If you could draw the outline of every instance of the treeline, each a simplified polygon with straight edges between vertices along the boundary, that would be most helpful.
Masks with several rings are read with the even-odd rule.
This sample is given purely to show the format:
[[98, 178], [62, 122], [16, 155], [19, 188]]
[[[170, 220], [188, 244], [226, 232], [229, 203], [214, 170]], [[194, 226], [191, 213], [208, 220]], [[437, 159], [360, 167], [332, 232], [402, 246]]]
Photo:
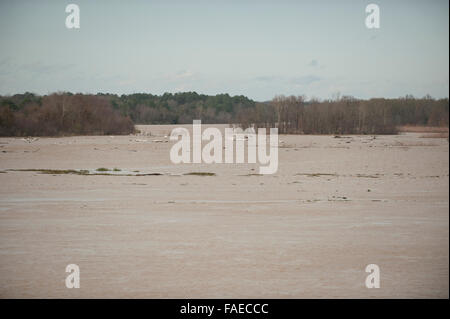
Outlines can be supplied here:
[[74, 94], [54, 94], [43, 96], [39, 96], [29, 93], [15, 95], [11, 97], [0, 97], [0, 136], [50, 136], [73, 135], [93, 135], [116, 134], [128, 134], [134, 132], [134, 122], [128, 117], [123, 115], [112, 107], [111, 101], [106, 97], [90, 95]]
[[269, 102], [256, 102], [244, 96], [231, 96], [225, 93], [211, 96], [190, 92], [170, 94], [166, 93], [160, 96], [142, 93], [126, 95], [102, 94], [90, 95], [66, 93], [57, 93], [41, 96], [30, 93], [18, 94], [11, 96], [0, 96], [0, 136], [34, 136], [128, 134], [134, 132], [134, 124], [188, 124], [197, 118], [208, 124], [221, 123], [238, 124], [245, 128], [250, 126], [263, 127], [278, 127], [281, 134], [391, 134], [396, 132], [396, 127], [400, 125], [413, 125], [448, 126], [449, 112], [449, 99], [434, 100], [429, 96], [417, 99], [411, 96], [395, 99], [380, 99], [360, 100], [350, 97], [346, 97], [323, 101], [307, 100], [302, 96], [278, 96]]
[[280, 134], [395, 134], [399, 125], [449, 126], [449, 103], [448, 99], [435, 100], [430, 97], [416, 99], [410, 96], [396, 99], [387, 99], [381, 98], [366, 100], [359, 100], [352, 97], [345, 97], [334, 100], [322, 101], [308, 101], [302, 96], [276, 96], [272, 101], [265, 103], [259, 103], [243, 116], [239, 117], [239, 124], [245, 128], [251, 126], [268, 128], [277, 126]]
[[116, 109], [120, 110], [123, 115], [128, 116], [137, 124], [182, 124], [191, 123], [195, 119], [201, 119], [203, 123], [213, 124], [216, 123], [236, 123], [238, 115], [246, 112], [255, 106], [255, 102], [244, 96], [231, 96], [227, 94], [219, 94], [214, 96], [210, 96], [193, 92], [174, 93], [166, 93], [160, 96], [149, 94], [140, 93], [120, 96], [108, 94], [103, 96], [108, 96]]
[[160, 96], [141, 93], [126, 95], [103, 94], [89, 95], [66, 93], [57, 93], [41, 96], [32, 93], [18, 94], [11, 96], [0, 96], [0, 136], [22, 136], [31, 135], [44, 136], [77, 134], [81, 135], [94, 134], [127, 134], [133, 132], [133, 124], [170, 124], [191, 123], [195, 119], [201, 119], [205, 123], [236, 123], [238, 118], [255, 106], [255, 102], [244, 96], [231, 96], [227, 94], [222, 94], [211, 96], [189, 92], [175, 94], [167, 93]]

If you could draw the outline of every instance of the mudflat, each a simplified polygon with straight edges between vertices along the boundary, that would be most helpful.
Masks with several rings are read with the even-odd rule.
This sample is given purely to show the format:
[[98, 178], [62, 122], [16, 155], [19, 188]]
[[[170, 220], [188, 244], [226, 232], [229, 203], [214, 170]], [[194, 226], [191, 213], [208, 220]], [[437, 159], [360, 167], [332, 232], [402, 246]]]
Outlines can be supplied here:
[[[259, 164], [173, 164], [168, 156], [173, 143], [167, 136], [175, 126], [138, 126], [144, 134], [137, 136], [82, 136], [32, 139], [0, 138], [0, 298], [114, 298], [406, 298], [449, 298], [449, 146], [447, 138], [424, 138], [422, 133], [375, 136], [339, 136], [280, 135], [278, 172], [272, 175], [258, 175]], [[367, 289], [365, 284], [367, 264], [376, 264], [380, 267], [381, 285], [380, 289]], [[80, 289], [68, 289], [65, 285], [67, 264], [77, 264], [80, 268]]]

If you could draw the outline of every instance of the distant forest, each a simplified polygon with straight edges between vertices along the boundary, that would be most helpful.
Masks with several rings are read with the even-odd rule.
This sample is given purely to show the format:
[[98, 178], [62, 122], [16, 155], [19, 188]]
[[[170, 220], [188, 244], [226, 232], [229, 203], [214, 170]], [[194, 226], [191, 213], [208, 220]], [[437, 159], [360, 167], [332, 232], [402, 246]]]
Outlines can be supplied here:
[[321, 101], [306, 101], [303, 96], [277, 96], [269, 103], [258, 104], [238, 120], [242, 127], [254, 126], [259, 127], [278, 127], [281, 134], [396, 134], [398, 126], [408, 125], [427, 126], [440, 126], [449, 127], [449, 99], [435, 100], [428, 96], [417, 100], [411, 96], [395, 99], [376, 98], [368, 100], [360, 100], [347, 96], [333, 100]]
[[0, 96], [0, 136], [40, 136], [129, 134], [134, 132], [134, 124], [189, 124], [195, 119], [201, 119], [203, 123], [222, 123], [237, 124], [245, 128], [250, 126], [261, 127], [278, 127], [280, 134], [394, 134], [398, 125], [449, 126], [449, 99], [436, 100], [428, 96], [423, 98], [406, 97], [394, 99], [379, 98], [367, 100], [361, 100], [346, 96], [330, 100], [307, 100], [302, 96], [277, 96], [270, 102], [256, 102], [244, 96], [231, 96], [227, 94], [220, 94], [212, 96], [190, 92], [170, 94], [166, 93], [160, 96], [142, 93], [123, 95], [105, 94], [99, 93], [95, 95], [75, 94], [63, 92], [41, 96], [31, 93], [18, 94], [11, 96]]

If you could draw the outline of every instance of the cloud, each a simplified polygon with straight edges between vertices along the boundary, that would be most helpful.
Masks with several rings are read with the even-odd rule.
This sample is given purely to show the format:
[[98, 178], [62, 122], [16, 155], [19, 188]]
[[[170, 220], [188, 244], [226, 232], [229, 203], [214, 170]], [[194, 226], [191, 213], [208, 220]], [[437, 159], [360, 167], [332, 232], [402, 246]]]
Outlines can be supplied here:
[[189, 90], [187, 86], [186, 85], [183, 85], [176, 87], [174, 91], [177, 92], [184, 92]]
[[34, 77], [40, 76], [39, 77], [51, 74], [59, 73], [67, 71], [69, 69], [73, 68], [76, 64], [51, 64], [38, 61], [20, 64], [21, 63], [15, 63], [11, 58], [7, 57], [0, 61], [0, 75], [18, 74], [19, 73]]
[[303, 76], [295, 77], [290, 79], [290, 83], [295, 85], [298, 86], [302, 86], [309, 85], [315, 82], [321, 81], [323, 79], [319, 77], [314, 75], [305, 75], [307, 76]]
[[189, 70], [181, 70], [174, 73], [166, 74], [162, 76], [163, 83], [165, 83], [166, 91], [170, 88], [172, 88], [172, 91], [177, 92], [189, 91], [192, 86], [196, 83], [202, 82], [202, 77], [198, 74]]
[[280, 80], [280, 78], [276, 76], [259, 76], [255, 78], [256, 81], [267, 82], [271, 82], [275, 81]]
[[309, 75], [293, 77], [285, 77], [273, 75], [268, 75], [264, 76], [259, 76], [253, 79], [260, 82], [271, 83], [275, 83], [285, 85], [306, 86], [311, 84], [315, 82], [318, 82], [322, 80], [322, 78], [315, 75]]
[[181, 70], [174, 74], [166, 74], [164, 77], [165, 79], [173, 81], [180, 80], [192, 79], [193, 78], [197, 75], [191, 71], [187, 70]]
[[317, 67], [319, 66], [319, 62], [315, 59], [311, 60], [308, 64], [308, 66], [313, 67]]
[[194, 75], [191, 71], [187, 70], [188, 71], [184, 70], [179, 72], [175, 75], [176, 78], [181, 79], [190, 78], [194, 76]]

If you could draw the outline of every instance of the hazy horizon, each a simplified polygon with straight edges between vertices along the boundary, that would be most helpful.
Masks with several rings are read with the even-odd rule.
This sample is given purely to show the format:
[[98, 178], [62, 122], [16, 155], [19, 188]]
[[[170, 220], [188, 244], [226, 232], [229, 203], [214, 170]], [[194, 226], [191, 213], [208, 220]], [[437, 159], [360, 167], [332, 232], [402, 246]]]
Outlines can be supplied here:
[[[84, 95], [115, 95], [119, 97], [123, 95], [142, 94], [147, 94], [161, 97], [165, 94], [186, 94], [195, 93], [199, 95], [211, 96], [224, 95], [228, 95], [231, 97], [244, 96], [257, 103], [268, 103], [274, 100], [274, 98], [282, 96], [288, 97], [289, 96], [297, 96], [294, 94], [289, 95], [279, 94], [275, 95], [271, 98], [266, 100], [256, 100], [243, 94], [235, 95], [225, 92], [214, 94], [210, 94], [194, 91], [165, 92], [158, 94], [151, 92], [142, 92], [122, 93], [100, 92], [85, 92], [57, 91], [45, 93], [39, 93], [26, 91], [9, 94], [0, 94], [0, 96], [9, 97], [16, 95], [21, 95], [31, 93], [40, 96], [46, 96], [54, 94], [71, 94], [75, 95], [79, 94]], [[420, 96], [415, 96], [407, 93], [405, 96], [393, 97], [379, 97], [359, 98], [352, 95], [344, 95], [339, 92], [335, 92], [339, 95], [334, 94], [327, 98], [318, 98], [314, 96], [303, 95], [307, 98], [303, 102], [318, 102], [335, 101], [347, 97], [355, 98], [361, 101], [368, 101], [372, 99], [382, 99], [393, 100], [405, 98], [410, 98], [418, 100], [431, 98], [433, 100], [448, 100], [450, 97], [435, 97], [430, 95]]]

